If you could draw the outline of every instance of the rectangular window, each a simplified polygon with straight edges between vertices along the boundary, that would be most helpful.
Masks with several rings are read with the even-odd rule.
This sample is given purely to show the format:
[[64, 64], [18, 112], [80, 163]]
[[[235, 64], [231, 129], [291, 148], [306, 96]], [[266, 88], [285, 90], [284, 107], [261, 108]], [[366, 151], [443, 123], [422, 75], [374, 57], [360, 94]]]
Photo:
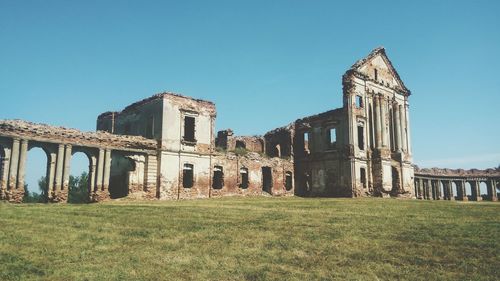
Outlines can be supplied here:
[[262, 190], [266, 192], [271, 193], [272, 184], [273, 182], [272, 175], [272, 171], [270, 167], [262, 167]]
[[358, 126], [358, 131], [357, 129], [358, 135], [358, 147], [360, 150], [364, 150], [364, 127], [359, 125]]
[[327, 143], [329, 148], [335, 147], [337, 141], [336, 134], [336, 128], [330, 128], [327, 132]]
[[223, 167], [221, 166], [215, 166], [214, 169], [213, 173], [212, 188], [215, 189], [222, 189], [224, 185], [224, 180]]
[[378, 70], [376, 69], [374, 69], [374, 79], [377, 80], [378, 80]]
[[240, 176], [241, 182], [239, 186], [239, 187], [244, 189], [247, 188], [248, 188], [249, 182], [248, 173], [248, 169], [246, 168], [241, 168], [240, 171]]
[[366, 189], [366, 172], [365, 168], [360, 168], [360, 173], [361, 183], [364, 189]]
[[192, 164], [184, 164], [183, 169], [183, 179], [182, 177], [183, 183], [183, 187], [186, 188], [191, 188], [193, 185], [193, 168], [194, 168]]
[[361, 96], [357, 95], [356, 96], [356, 107], [359, 108], [363, 108], [363, 100]]
[[195, 136], [195, 119], [194, 117], [186, 116], [184, 118], [184, 136], [183, 138], [185, 141], [194, 142], [196, 141]]
[[309, 137], [310, 133], [309, 132], [305, 132], [303, 135], [304, 141], [304, 149], [306, 152], [310, 152], [310, 135]]

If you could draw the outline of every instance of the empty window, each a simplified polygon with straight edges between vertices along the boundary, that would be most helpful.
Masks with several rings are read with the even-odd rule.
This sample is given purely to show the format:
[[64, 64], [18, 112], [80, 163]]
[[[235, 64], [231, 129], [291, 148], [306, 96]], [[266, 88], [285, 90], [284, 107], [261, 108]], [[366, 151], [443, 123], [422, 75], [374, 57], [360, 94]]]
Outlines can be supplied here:
[[376, 69], [374, 69], [374, 79], [377, 80], [378, 80], [378, 70]]
[[273, 150], [273, 157], [281, 157], [281, 148], [280, 144], [276, 144]]
[[330, 128], [327, 133], [327, 142], [329, 146], [330, 147], [334, 147], [336, 143], [337, 140], [336, 135], [336, 128]]
[[246, 149], [246, 147], [245, 142], [238, 140], [237, 140], [235, 144], [235, 148]]
[[183, 137], [185, 141], [195, 142], [196, 141], [195, 136], [195, 119], [194, 117], [186, 116], [184, 118], [184, 137]]
[[363, 100], [361, 96], [357, 95], [356, 96], [356, 107], [359, 108], [363, 108]]
[[272, 171], [270, 167], [262, 167], [262, 181], [263, 185], [262, 190], [266, 192], [271, 193], [272, 183], [273, 182], [272, 175]]
[[305, 132], [303, 135], [304, 143], [304, 150], [307, 152], [311, 151], [310, 150], [310, 139], [309, 132]]
[[191, 164], [184, 164], [183, 169], [183, 187], [186, 188], [191, 188], [193, 185], [193, 165]]
[[360, 125], [358, 125], [358, 147], [360, 150], [364, 150], [364, 127]]
[[240, 168], [240, 176], [241, 182], [239, 186], [239, 187], [244, 189], [247, 188], [248, 188], [249, 183], [248, 170], [247, 168]]
[[223, 168], [220, 166], [215, 166], [214, 168], [213, 175], [212, 188], [215, 189], [222, 189], [222, 188], [224, 184], [224, 179]]
[[364, 189], [366, 189], [366, 169], [364, 168], [360, 168], [360, 173], [361, 183]]
[[288, 192], [289, 191], [291, 190], [293, 186], [292, 181], [292, 172], [288, 171], [285, 174], [285, 188]]

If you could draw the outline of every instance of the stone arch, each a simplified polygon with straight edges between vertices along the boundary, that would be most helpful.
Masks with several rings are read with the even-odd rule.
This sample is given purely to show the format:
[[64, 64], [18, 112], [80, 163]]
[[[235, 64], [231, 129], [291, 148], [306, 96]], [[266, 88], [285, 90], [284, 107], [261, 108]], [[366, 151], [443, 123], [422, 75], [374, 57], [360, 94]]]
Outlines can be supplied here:
[[[85, 203], [90, 202], [91, 198], [92, 191], [94, 191], [96, 158], [96, 154], [98, 153], [97, 149], [90, 148], [77, 146], [72, 147], [70, 162], [70, 173], [68, 187], [68, 203]], [[83, 172], [74, 173], [75, 169], [81, 167], [74, 165], [78, 163], [78, 154], [85, 156], [84, 157], [87, 161], [87, 167], [83, 168]], [[83, 179], [82, 177], [87, 177]]]
[[451, 192], [450, 197], [455, 198], [456, 198], [458, 194], [457, 183], [456, 185], [455, 181], [451, 181]]
[[473, 191], [472, 193], [473, 184], [469, 181], [465, 181], [464, 188], [464, 197], [467, 197], [469, 201], [470, 199], [471, 201], [472, 197]]
[[111, 164], [109, 187], [109, 192], [110, 198], [115, 199], [124, 197], [128, 196], [130, 191], [129, 186], [129, 172], [134, 171], [136, 168], [135, 160], [134, 162], [126, 153], [112, 151]]
[[[26, 165], [24, 177], [24, 184], [28, 186], [28, 190], [32, 193], [34, 192], [39, 194], [39, 202], [47, 202], [53, 198], [54, 190], [56, 167], [56, 146], [57, 145], [33, 141], [29, 141], [28, 144], [26, 156]], [[40, 177], [34, 175], [41, 169]], [[35, 186], [29, 186], [30, 181]], [[43, 167], [43, 162], [45, 162], [45, 167]], [[43, 160], [42, 154], [45, 156]]]
[[446, 198], [446, 195], [444, 185], [442, 181], [441, 180], [437, 180], [436, 182], [438, 194], [436, 199], [437, 199], [441, 200]]
[[484, 180], [479, 182], [479, 193], [478, 195], [484, 200], [488, 199], [488, 192], [487, 181]]

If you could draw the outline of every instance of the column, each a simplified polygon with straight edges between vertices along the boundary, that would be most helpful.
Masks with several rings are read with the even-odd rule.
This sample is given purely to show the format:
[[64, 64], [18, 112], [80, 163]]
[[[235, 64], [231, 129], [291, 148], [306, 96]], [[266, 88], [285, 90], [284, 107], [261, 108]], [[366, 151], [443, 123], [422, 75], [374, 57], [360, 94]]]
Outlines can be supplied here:
[[24, 190], [25, 176], [26, 159], [27, 155], [28, 145], [28, 141], [24, 139], [22, 139], [20, 145], [20, 154], [18, 167], [17, 188], [17, 189]]
[[97, 166], [96, 180], [95, 189], [96, 192], [100, 191], [102, 189], [104, 165], [104, 151], [103, 149], [99, 149], [98, 159]]
[[419, 196], [419, 179], [415, 178], [414, 181], [415, 199], [416, 198], [420, 197]]
[[395, 115], [394, 120], [395, 118], [395, 126], [394, 130], [395, 134], [396, 147], [398, 152], [401, 152], [401, 119], [399, 107], [397, 103], [396, 101], [393, 107], [393, 114]]
[[382, 145], [381, 136], [381, 119], [380, 96], [374, 96], [374, 100], [376, 101], [375, 107], [376, 125], [375, 123], [376, 131], [375, 137], [376, 141], [376, 148], [380, 149]]
[[465, 180], [460, 180], [462, 181], [457, 182], [457, 190], [460, 192], [457, 192], [459, 200], [466, 201], [468, 201], [468, 198], [466, 194], [465, 187]]
[[405, 101], [405, 108], [406, 126], [406, 137], [407, 151], [409, 155], [411, 152], [411, 145], [410, 130], [411, 126], [410, 128], [409, 110], [409, 106]]
[[419, 179], [419, 187], [418, 185], [419, 191], [419, 197], [417, 198], [421, 199], [425, 199], [425, 196], [423, 183], [423, 179]]
[[479, 181], [476, 180], [471, 182], [471, 186], [472, 200], [475, 201], [482, 201], [482, 198], [480, 192], [480, 186]]
[[442, 192], [441, 197], [442, 195], [442, 200], [448, 200], [449, 197], [447, 185], [447, 180], [446, 182], [444, 181], [440, 181], [440, 183], [442, 187]]
[[89, 170], [88, 181], [89, 179], [88, 188], [88, 192], [89, 196], [95, 191], [95, 187], [96, 169], [96, 162], [95, 156], [90, 157]]
[[18, 163], [19, 161], [20, 143], [19, 139], [15, 139], [14, 138], [11, 152], [10, 163], [9, 173], [8, 186], [8, 190], [10, 191], [16, 188], [17, 180]]
[[496, 186], [495, 182], [496, 183], [494, 179], [489, 179], [487, 182], [487, 189], [489, 200], [493, 201], [497, 201], [498, 200], [497, 197]]
[[48, 198], [50, 202], [51, 200], [55, 195], [54, 185], [55, 177], [56, 164], [57, 154], [53, 152], [51, 152], [48, 156], [47, 172], [46, 176], [47, 188], [47, 198]]
[[401, 119], [400, 122], [400, 136], [401, 140], [402, 150], [406, 152], [407, 151], [406, 140], [406, 129], [405, 131], [406, 126], [405, 117], [405, 113], [403, 109], [403, 105], [399, 105], [399, 114]]
[[441, 191], [441, 182], [438, 180], [437, 179], [435, 183], [436, 189], [436, 200], [443, 200], [443, 193]]
[[109, 149], [108, 148], [105, 152], [104, 170], [103, 181], [103, 185], [102, 190], [107, 192], [109, 185], [110, 177], [111, 159], [111, 150]]
[[55, 176], [54, 183], [54, 193], [55, 197], [57, 197], [61, 190], [63, 172], [64, 156], [64, 145], [60, 144], [58, 147], [56, 162]]
[[437, 183], [437, 181], [433, 180], [435, 181], [431, 181], [432, 193], [432, 199], [435, 200], [439, 200], [439, 193]]
[[453, 187], [451, 179], [449, 182], [448, 180], [449, 200], [453, 200], [451, 201], [455, 200], [455, 198], [453, 194]]
[[72, 149], [72, 145], [69, 144], [65, 146], [64, 160], [63, 171], [62, 190], [66, 190], [67, 193], [69, 186], [70, 167], [71, 163]]
[[431, 200], [435, 199], [434, 198], [434, 195], [432, 186], [432, 182], [429, 178], [427, 181], [427, 192], [428, 198], [426, 199]]
[[9, 156], [6, 152], [4, 156], [1, 160], [0, 165], [2, 165], [0, 171], [1, 169], [0, 180], [0, 199], [5, 199], [7, 188], [9, 172], [9, 164], [10, 166]]
[[387, 122], [386, 113], [386, 103], [384, 97], [381, 97], [380, 99], [381, 103], [380, 107], [381, 111], [381, 130], [382, 138], [381, 136], [382, 143], [382, 147], [387, 147], [387, 139], [386, 126]]

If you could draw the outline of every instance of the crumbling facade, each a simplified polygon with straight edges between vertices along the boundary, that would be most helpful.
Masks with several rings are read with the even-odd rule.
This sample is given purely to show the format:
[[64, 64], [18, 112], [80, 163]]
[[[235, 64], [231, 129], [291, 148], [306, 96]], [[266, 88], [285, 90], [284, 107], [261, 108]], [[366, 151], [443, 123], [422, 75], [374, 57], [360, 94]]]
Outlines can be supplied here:
[[[105, 112], [97, 117], [97, 132], [87, 132], [16, 120], [0, 120], [0, 199], [21, 203], [24, 193], [25, 172], [28, 150], [37, 147], [42, 148], [47, 157], [46, 184], [47, 202], [63, 202], [67, 200], [71, 155], [82, 151], [89, 159], [89, 202], [97, 202], [115, 198], [129, 197], [139, 199], [179, 199], [255, 195], [289, 196], [361, 197], [365, 196], [448, 199], [452, 197], [466, 198], [464, 189], [458, 188], [453, 197], [450, 190], [451, 182], [455, 182], [461, 187], [465, 181], [488, 183], [490, 200], [497, 200], [496, 189], [500, 177], [492, 174], [476, 176], [437, 175], [421, 169], [416, 176], [412, 162], [409, 116], [409, 92], [382, 48], [376, 48], [365, 58], [355, 63], [342, 77], [343, 91], [343, 107], [300, 119], [260, 136], [236, 136], [231, 129], [215, 132], [216, 107], [214, 103], [170, 93], [161, 93], [135, 103], [118, 112]], [[479, 200], [477, 189], [470, 200]]]
[[382, 48], [376, 48], [365, 58], [355, 63], [343, 76], [343, 107], [300, 119], [285, 127], [277, 129], [265, 135], [267, 148], [285, 156], [292, 156], [295, 168], [296, 193], [305, 196], [323, 196], [346, 197], [375, 196], [414, 197], [414, 172], [412, 163], [409, 118], [409, 100], [410, 92], [405, 86]]
[[[420, 169], [416, 166], [415, 171], [415, 190], [416, 198], [430, 200], [449, 200], [472, 201], [480, 201], [484, 200], [493, 201], [498, 201], [498, 194], [497, 190], [500, 186], [500, 168], [494, 169], [479, 170], [475, 169], [468, 170], [458, 169], [441, 169], [437, 168], [425, 169]], [[481, 192], [480, 185], [484, 185], [483, 192]]]

